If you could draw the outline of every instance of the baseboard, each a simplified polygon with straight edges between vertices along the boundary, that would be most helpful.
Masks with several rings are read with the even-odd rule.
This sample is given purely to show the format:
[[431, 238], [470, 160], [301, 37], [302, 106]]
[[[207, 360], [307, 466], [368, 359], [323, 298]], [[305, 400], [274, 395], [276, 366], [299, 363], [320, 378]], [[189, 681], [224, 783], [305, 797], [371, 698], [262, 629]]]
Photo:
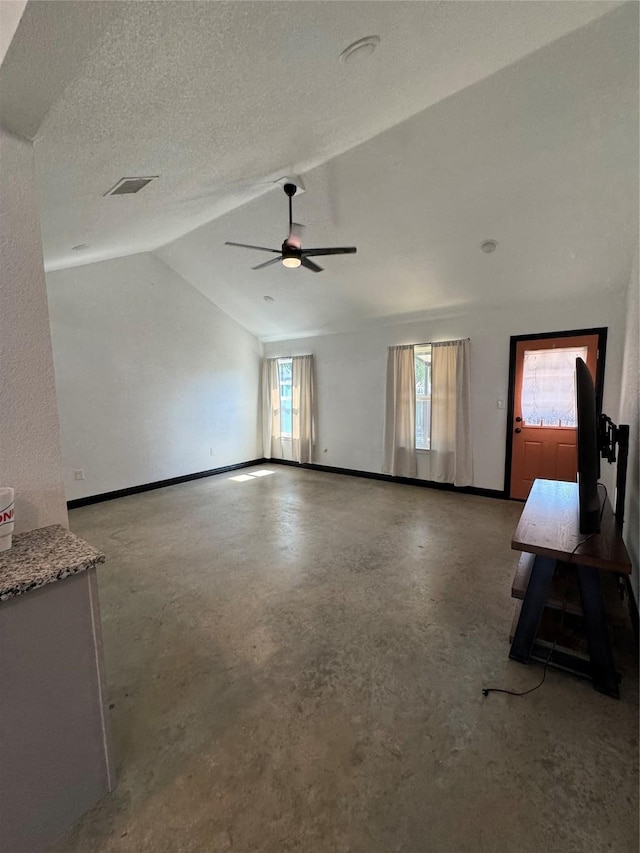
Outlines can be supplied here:
[[149, 483], [67, 501], [67, 506], [69, 510], [105, 501], [111, 500], [215, 475], [261, 464], [272, 464], [287, 465], [300, 468], [394, 483], [499, 499], [510, 499], [501, 491], [470, 486], [464, 487], [457, 487], [451, 484], [427, 480], [387, 475], [382, 473], [371, 472], [310, 463], [299, 463], [290, 460], [257, 458], [253, 460]]
[[185, 475], [113, 491], [67, 501], [67, 506], [69, 510], [101, 502], [115, 499], [199, 479], [264, 463], [268, 461], [262, 457], [254, 460], [238, 463], [231, 465]]
[[394, 476], [385, 474], [323, 465], [312, 463], [300, 463], [289, 460], [271, 458], [263, 461], [269, 464], [278, 464], [319, 471], [401, 484], [441, 490], [505, 500], [511, 499], [503, 491], [480, 488], [472, 486], [457, 487], [452, 484], [414, 478]]

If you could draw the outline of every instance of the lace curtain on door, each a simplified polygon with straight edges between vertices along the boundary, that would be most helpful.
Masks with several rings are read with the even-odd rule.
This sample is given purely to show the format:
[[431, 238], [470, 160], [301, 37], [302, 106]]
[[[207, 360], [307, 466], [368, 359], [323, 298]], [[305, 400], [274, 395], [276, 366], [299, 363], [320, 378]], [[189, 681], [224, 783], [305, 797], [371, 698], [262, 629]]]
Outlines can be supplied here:
[[557, 348], [543, 350], [530, 350], [524, 352], [522, 389], [521, 400], [523, 421], [527, 426], [564, 427], [576, 427], [575, 365], [576, 357], [587, 358], [587, 347]]

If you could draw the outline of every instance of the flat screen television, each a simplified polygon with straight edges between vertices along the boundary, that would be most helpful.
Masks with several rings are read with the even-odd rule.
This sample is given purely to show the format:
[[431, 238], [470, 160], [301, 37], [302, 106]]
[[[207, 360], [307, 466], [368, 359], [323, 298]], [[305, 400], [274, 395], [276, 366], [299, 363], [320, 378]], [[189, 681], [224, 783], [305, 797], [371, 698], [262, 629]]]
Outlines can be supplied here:
[[579, 356], [576, 361], [577, 447], [577, 461], [579, 504], [579, 528], [581, 534], [599, 533], [601, 511], [598, 489], [600, 471], [598, 437], [599, 429], [594, 382], [589, 369]]

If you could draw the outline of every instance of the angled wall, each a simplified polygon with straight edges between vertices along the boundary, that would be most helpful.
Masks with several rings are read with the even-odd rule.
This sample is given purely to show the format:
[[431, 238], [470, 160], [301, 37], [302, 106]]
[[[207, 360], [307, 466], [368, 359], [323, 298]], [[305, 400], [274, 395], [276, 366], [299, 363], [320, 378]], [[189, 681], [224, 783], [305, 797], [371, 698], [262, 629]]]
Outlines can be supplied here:
[[[64, 456], [64, 470], [67, 499], [76, 499], [251, 460], [262, 455], [257, 445], [257, 408], [260, 343], [154, 255], [145, 253], [47, 274], [52, 335]], [[85, 480], [75, 480], [75, 470], [83, 470]]]
[[0, 158], [2, 165], [2, 193], [0, 210], [0, 485], [14, 487], [16, 492], [16, 533], [55, 523], [67, 524], [61, 468], [61, 448], [41, 241], [32, 144], [0, 130]]

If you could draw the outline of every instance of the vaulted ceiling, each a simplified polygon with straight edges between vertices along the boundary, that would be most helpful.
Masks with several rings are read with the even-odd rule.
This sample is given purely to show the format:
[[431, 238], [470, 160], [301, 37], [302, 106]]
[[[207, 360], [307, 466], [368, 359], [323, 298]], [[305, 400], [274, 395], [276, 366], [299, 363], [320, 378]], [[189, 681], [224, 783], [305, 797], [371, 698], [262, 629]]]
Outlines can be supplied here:
[[[151, 250], [246, 328], [263, 338], [322, 333], [488, 305], [620, 290], [626, 284], [638, 230], [638, 3], [595, 2], [167, 2], [46, 2], [30, 0], [0, 73], [0, 109], [5, 126], [34, 139], [41, 188], [43, 243], [48, 270]], [[301, 175], [307, 191], [294, 200], [294, 218], [306, 224], [307, 245], [358, 245], [357, 255], [324, 258], [322, 275], [275, 266], [254, 273], [249, 268], [268, 256], [223, 246], [225, 239], [278, 247], [287, 234], [286, 198], [274, 181], [284, 175]], [[377, 52], [360, 62], [340, 63], [339, 54], [352, 42], [371, 33], [381, 37]], [[159, 176], [136, 196], [103, 196], [122, 176]], [[486, 237], [498, 240], [498, 251], [486, 256], [478, 247]]]

